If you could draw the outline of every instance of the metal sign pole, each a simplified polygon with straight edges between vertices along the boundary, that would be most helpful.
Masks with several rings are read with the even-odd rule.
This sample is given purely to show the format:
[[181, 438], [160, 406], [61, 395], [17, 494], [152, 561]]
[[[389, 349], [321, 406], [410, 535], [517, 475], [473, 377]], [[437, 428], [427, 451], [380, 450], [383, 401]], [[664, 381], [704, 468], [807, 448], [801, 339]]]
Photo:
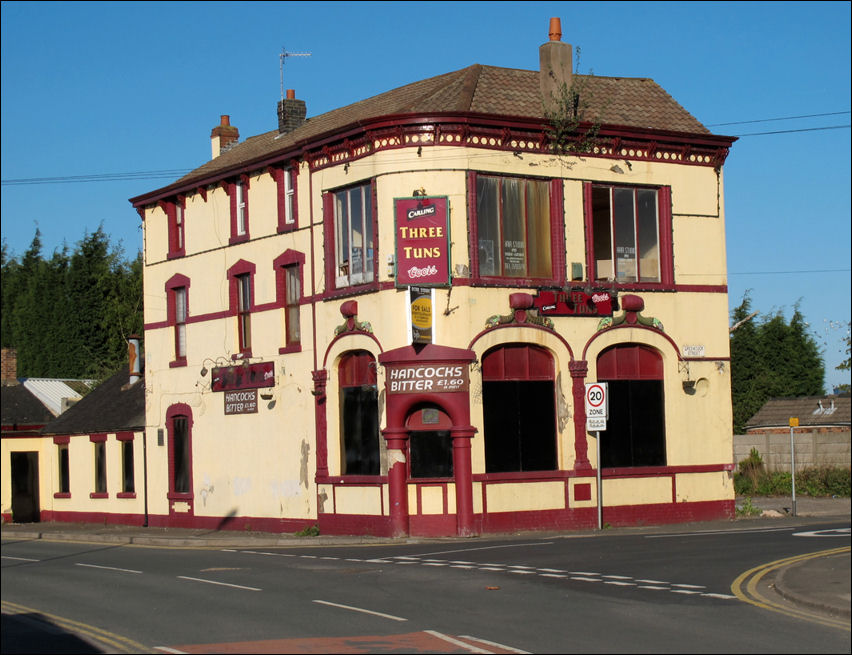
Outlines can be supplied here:
[[602, 530], [602, 490], [601, 467], [600, 431], [595, 431], [596, 443], [596, 467], [597, 489], [597, 508], [598, 530]]
[[797, 517], [796, 493], [795, 470], [795, 459], [794, 436], [794, 426], [790, 425], [790, 432], [791, 454], [792, 489], [792, 516]]

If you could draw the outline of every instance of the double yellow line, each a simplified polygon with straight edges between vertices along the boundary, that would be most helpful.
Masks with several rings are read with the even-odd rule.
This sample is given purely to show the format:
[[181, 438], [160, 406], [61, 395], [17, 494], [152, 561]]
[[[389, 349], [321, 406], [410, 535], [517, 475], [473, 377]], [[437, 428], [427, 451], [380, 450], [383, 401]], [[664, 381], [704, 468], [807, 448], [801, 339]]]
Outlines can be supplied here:
[[151, 653], [151, 649], [135, 641], [96, 627], [69, 619], [44, 612], [4, 600], [0, 604], [3, 613], [11, 615], [29, 614], [28, 618], [61, 628], [72, 634], [85, 637], [100, 644], [108, 647], [108, 652], [127, 653]]
[[766, 575], [784, 567], [811, 559], [850, 552], [850, 546], [841, 547], [782, 559], [767, 563], [751, 569], [738, 576], [731, 586], [732, 593], [738, 598], [743, 601], [762, 608], [828, 626], [850, 631], [850, 621], [829, 616], [812, 611], [775, 602], [767, 598], [758, 591], [758, 585]]

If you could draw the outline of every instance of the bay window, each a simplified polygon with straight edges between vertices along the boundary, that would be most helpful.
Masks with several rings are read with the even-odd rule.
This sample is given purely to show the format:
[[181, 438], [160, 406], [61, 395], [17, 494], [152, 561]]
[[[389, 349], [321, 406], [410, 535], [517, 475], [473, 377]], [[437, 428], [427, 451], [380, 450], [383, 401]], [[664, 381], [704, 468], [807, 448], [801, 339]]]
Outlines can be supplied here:
[[670, 189], [586, 184], [586, 225], [589, 236], [588, 249], [590, 279], [605, 280], [625, 284], [673, 284], [671, 239]]
[[470, 206], [476, 210], [471, 222], [475, 239], [474, 276], [480, 278], [508, 278], [514, 280], [556, 281], [564, 278], [562, 259], [561, 181], [494, 176], [471, 173], [470, 187], [472, 195]]
[[334, 280], [335, 289], [370, 283], [375, 280], [375, 222], [372, 185], [368, 183], [334, 192], [326, 196], [326, 215], [331, 217], [334, 225], [327, 225], [327, 234], [331, 231], [333, 242], [333, 252], [329, 253], [330, 264], [333, 268], [329, 277]]

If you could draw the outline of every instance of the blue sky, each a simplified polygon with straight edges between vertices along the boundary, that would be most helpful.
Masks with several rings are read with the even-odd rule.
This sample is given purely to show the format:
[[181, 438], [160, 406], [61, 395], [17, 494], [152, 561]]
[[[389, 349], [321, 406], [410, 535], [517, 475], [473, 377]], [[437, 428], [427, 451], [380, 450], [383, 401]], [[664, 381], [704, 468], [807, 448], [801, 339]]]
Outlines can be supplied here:
[[[64, 243], [72, 246], [100, 226], [132, 256], [142, 245], [141, 221], [127, 199], [165, 185], [210, 158], [210, 129], [227, 113], [243, 138], [277, 128], [276, 103], [280, 97], [279, 56], [283, 49], [312, 56], [287, 58], [284, 83], [306, 101], [309, 117], [407, 83], [477, 63], [523, 69], [538, 69], [538, 46], [546, 40], [549, 17], [562, 18], [563, 40], [580, 48], [579, 72], [609, 76], [650, 77], [716, 134], [744, 135], [733, 147], [725, 168], [730, 305], [737, 306], [748, 289], [755, 310], [790, 313], [797, 302], [825, 354], [827, 388], [850, 379], [850, 373], [833, 370], [845, 355], [840, 339], [847, 335], [850, 312], [850, 2], [230, 2], [152, 3], [116, 2], [2, 2], [2, 238], [14, 256], [24, 253], [39, 227], [47, 255]], [[66, 178], [63, 182], [12, 183], [37, 178]], [[96, 176], [92, 181], [68, 181], [75, 176]], [[132, 179], [103, 179], [130, 172]], [[832, 114], [785, 120], [769, 119]]]

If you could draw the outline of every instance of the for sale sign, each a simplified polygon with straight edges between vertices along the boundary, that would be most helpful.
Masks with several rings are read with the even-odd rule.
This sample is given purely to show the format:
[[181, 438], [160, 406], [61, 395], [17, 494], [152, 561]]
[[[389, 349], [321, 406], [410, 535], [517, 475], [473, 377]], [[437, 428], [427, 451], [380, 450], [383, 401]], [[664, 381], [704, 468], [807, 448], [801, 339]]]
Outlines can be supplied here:
[[585, 386], [585, 400], [586, 418], [608, 419], [608, 399], [607, 397], [608, 387], [607, 383], [596, 382], [598, 383], [587, 383]]

